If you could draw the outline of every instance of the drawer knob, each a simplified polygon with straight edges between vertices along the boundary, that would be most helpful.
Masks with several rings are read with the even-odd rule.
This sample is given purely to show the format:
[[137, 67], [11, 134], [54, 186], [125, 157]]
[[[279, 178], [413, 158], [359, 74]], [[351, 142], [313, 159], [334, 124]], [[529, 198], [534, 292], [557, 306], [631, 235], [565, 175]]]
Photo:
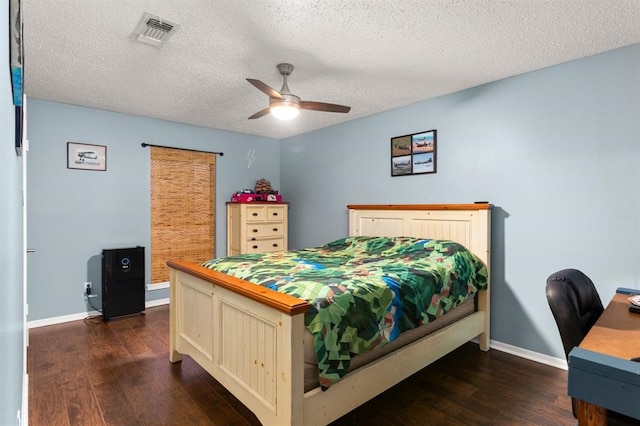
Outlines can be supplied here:
[[259, 246], [255, 245], [251, 247], [254, 249], [257, 249], [258, 247]]
[[253, 214], [252, 212], [252, 216], [254, 216], [254, 217], [259, 215], [257, 214], [259, 213], [254, 212]]
[[278, 214], [279, 213], [275, 212], [274, 211], [273, 216], [278, 216]]
[[254, 241], [257, 239], [254, 237], [250, 239], [252, 240], [250, 241]]
[[257, 233], [258, 231], [258, 229], [253, 229], [252, 232]]
[[278, 228], [273, 228], [272, 230], [275, 232], [279, 231], [278, 230]]
[[279, 244], [275, 243], [274, 242], [273, 247], [278, 247], [278, 245]]

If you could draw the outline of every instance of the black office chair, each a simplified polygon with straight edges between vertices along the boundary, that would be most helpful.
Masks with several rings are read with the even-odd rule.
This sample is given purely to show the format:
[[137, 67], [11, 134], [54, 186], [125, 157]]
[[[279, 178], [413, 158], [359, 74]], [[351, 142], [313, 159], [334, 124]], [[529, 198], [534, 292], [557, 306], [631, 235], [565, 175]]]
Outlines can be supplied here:
[[[567, 360], [569, 353], [574, 347], [578, 346], [602, 313], [604, 309], [601, 300], [593, 283], [584, 273], [575, 269], [564, 269], [549, 276], [546, 283], [546, 294], [548, 302], [558, 327]], [[607, 411], [607, 418], [610, 425], [639, 425], [639, 421], [615, 412]], [[577, 418], [577, 401], [572, 397], [572, 409], [574, 417]]]

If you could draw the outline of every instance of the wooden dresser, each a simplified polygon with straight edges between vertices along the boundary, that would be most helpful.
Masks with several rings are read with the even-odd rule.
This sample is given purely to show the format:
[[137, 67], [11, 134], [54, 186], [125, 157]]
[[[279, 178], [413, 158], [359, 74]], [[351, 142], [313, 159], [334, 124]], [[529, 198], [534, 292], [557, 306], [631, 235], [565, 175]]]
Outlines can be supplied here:
[[288, 204], [269, 202], [239, 203], [227, 202], [227, 256], [248, 253], [258, 253], [287, 250], [287, 222]]

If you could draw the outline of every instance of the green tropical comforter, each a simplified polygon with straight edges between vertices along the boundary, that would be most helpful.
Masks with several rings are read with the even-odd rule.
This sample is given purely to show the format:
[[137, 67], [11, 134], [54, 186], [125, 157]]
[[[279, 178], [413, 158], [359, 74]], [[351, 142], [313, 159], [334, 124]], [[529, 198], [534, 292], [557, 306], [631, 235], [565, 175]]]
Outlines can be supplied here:
[[325, 389], [338, 381], [348, 370], [352, 357], [391, 342], [402, 332], [433, 320], [460, 304], [480, 289], [487, 287], [487, 271], [485, 265], [473, 254], [460, 244], [450, 241], [420, 239], [404, 237], [349, 237], [318, 247], [292, 251], [283, 251], [260, 254], [246, 254], [206, 261], [202, 266], [306, 300], [312, 305], [305, 315], [306, 328], [313, 335], [321, 386]]

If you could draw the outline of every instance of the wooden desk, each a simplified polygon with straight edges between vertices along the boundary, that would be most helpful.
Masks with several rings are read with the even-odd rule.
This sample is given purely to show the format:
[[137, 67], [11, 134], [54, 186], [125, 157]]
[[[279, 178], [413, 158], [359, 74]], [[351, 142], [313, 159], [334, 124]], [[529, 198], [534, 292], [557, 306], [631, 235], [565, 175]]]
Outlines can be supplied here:
[[640, 356], [640, 314], [629, 312], [628, 307], [628, 295], [616, 294], [598, 320], [578, 347], [571, 351], [569, 358], [569, 394], [578, 400], [578, 417], [579, 425], [607, 425], [606, 414], [608, 409], [626, 414], [640, 420], [640, 363], [628, 360]]

